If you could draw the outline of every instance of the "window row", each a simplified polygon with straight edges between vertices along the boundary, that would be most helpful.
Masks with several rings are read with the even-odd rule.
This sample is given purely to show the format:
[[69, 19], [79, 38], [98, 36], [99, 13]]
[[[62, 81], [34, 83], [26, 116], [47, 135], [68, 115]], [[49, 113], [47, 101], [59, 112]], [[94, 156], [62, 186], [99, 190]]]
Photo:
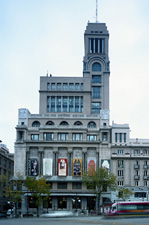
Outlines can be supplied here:
[[[73, 133], [72, 136], [72, 140], [75, 141], [83, 141], [83, 134], [81, 133]], [[53, 141], [54, 139], [54, 133], [44, 133], [43, 135], [43, 139], [49, 141]], [[68, 133], [58, 133], [58, 140], [61, 141], [68, 141]], [[92, 135], [87, 135], [87, 141], [97, 141], [97, 135], [96, 135], [90, 134]], [[31, 140], [37, 141], [38, 139], [39, 141], [39, 134], [31, 134]]]
[[89, 41], [89, 53], [104, 53], [105, 49], [104, 51], [104, 46], [105, 42], [104, 44], [105, 40], [102, 38], [90, 38]]
[[83, 83], [49, 83], [48, 81], [47, 86], [47, 90], [56, 91], [69, 91], [67, 90], [72, 91], [83, 91], [84, 88]]
[[121, 143], [122, 142], [126, 143], [126, 133], [115, 133], [115, 141], [116, 143], [119, 142]]
[[83, 111], [83, 97], [81, 96], [64, 97], [60, 96], [48, 96], [47, 99], [47, 112], [75, 112], [82, 113]]
[[[96, 128], [96, 123], [94, 121], [90, 121], [87, 125], [88, 128]], [[39, 121], [35, 121], [32, 123], [32, 127], [40, 127], [40, 122]], [[66, 121], [62, 121], [62, 123], [61, 121], [59, 125], [64, 126], [69, 126], [69, 123]], [[81, 121], [76, 121], [74, 124], [74, 126], [82, 126], [83, 125]], [[45, 125], [50, 126], [54, 126], [55, 125], [53, 121], [49, 121], [45, 123], [47, 124]]]

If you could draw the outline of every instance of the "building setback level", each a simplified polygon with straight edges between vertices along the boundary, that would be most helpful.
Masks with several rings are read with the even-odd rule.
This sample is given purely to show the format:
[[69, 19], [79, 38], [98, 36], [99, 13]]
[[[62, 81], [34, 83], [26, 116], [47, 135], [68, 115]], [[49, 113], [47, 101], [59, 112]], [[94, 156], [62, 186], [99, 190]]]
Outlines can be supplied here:
[[[117, 185], [134, 191], [134, 195], [130, 199], [135, 200], [148, 198], [148, 181], [149, 177], [148, 173], [149, 163], [149, 140], [130, 139], [129, 134], [130, 130], [128, 124], [109, 124], [109, 80], [110, 76], [109, 47], [109, 33], [105, 23], [88, 23], [84, 35], [84, 41], [85, 51], [83, 61], [83, 77], [68, 77], [40, 76], [40, 83], [39, 114], [31, 114], [28, 109], [24, 108], [19, 109], [18, 124], [16, 127], [17, 135], [15, 145], [15, 155], [14, 174], [16, 178], [18, 175], [25, 176], [36, 176], [40, 175], [44, 176], [51, 185], [51, 194], [49, 200], [43, 203], [42, 207], [43, 211], [48, 208], [52, 210], [62, 209], [73, 210], [77, 209], [84, 210], [94, 210], [96, 205], [96, 196], [89, 191], [86, 187], [82, 185], [82, 173], [89, 170], [90, 167], [98, 168], [103, 166], [108, 168], [110, 172], [114, 173], [117, 177]], [[106, 191], [102, 196], [100, 204], [106, 204], [118, 200], [117, 193]], [[25, 198], [22, 203], [22, 212], [26, 210], [26, 202]], [[31, 203], [31, 197], [29, 197], [29, 207], [32, 211], [34, 207]]]

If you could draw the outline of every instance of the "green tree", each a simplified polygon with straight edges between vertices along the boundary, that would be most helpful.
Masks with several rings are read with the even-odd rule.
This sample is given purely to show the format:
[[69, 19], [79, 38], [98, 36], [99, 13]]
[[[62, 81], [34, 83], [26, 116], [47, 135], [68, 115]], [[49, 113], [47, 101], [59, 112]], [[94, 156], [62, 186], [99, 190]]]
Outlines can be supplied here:
[[98, 215], [99, 215], [99, 208], [100, 200], [102, 192], [103, 192], [107, 191], [107, 187], [110, 190], [115, 191], [117, 188], [116, 176], [108, 171], [106, 168], [99, 168], [95, 171], [94, 169], [89, 171], [90, 172], [85, 172], [83, 176], [82, 175], [82, 180], [84, 184], [88, 186], [92, 193], [96, 194], [97, 202], [96, 210]]
[[2, 175], [1, 177], [0, 175], [0, 182], [2, 186], [3, 184], [3, 196], [9, 200], [12, 206], [13, 205], [15, 208], [15, 214], [16, 218], [18, 215], [17, 210], [18, 212], [18, 206], [20, 202], [21, 204], [23, 192], [22, 191], [22, 178], [18, 177], [20, 178], [17, 180], [8, 179], [6, 176]]
[[128, 198], [134, 194], [131, 190], [130, 190], [127, 188], [119, 188], [118, 198], [120, 198], [125, 201], [126, 199], [130, 199]]
[[24, 181], [25, 185], [27, 189], [27, 191], [29, 191], [31, 193], [32, 197], [35, 201], [34, 202], [35, 207], [37, 210], [37, 216], [39, 216], [39, 206], [42, 204], [43, 200], [48, 199], [48, 198], [50, 194], [50, 184], [47, 183], [45, 178], [44, 178], [40, 176], [38, 177], [26, 177], [26, 179]]

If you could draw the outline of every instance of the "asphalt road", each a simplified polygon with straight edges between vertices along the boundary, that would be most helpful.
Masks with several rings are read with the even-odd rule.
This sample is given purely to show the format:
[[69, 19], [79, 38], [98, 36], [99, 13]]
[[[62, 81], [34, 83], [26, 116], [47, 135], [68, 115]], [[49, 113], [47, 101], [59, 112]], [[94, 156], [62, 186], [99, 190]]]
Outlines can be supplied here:
[[104, 225], [149, 225], [149, 218], [132, 218], [124, 219], [126, 218], [116, 219], [103, 219], [100, 217], [96, 216], [94, 217], [77, 217], [59, 218], [11, 218], [7, 219], [7, 218], [2, 219], [1, 217], [0, 221], [0, 225], [85, 225], [83, 224], [89, 225], [93, 224]]

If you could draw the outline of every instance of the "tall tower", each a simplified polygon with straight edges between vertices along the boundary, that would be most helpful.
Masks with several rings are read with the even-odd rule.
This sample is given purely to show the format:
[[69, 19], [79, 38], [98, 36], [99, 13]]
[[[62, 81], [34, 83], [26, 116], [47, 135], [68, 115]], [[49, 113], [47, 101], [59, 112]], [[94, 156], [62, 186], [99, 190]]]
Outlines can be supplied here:
[[92, 103], [92, 112], [97, 114], [100, 109], [105, 109], [109, 110], [109, 79], [110, 71], [109, 66], [108, 45], [109, 34], [105, 23], [88, 23], [88, 24], [85, 31], [84, 37], [84, 41], [85, 53], [83, 63], [83, 76], [86, 77], [90, 77], [91, 79]]

